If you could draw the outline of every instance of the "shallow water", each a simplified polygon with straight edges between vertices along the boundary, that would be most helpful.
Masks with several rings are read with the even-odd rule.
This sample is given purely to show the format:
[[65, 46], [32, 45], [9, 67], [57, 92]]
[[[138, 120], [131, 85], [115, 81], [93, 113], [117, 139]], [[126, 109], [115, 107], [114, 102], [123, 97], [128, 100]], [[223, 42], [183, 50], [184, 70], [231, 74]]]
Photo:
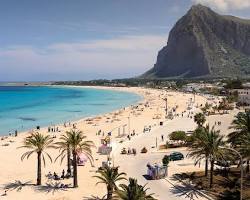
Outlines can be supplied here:
[[64, 87], [48, 87], [44, 86], [40, 87], [22, 86], [0, 86], [0, 134], [3, 135], [16, 130], [21, 131], [26, 130], [40, 126], [46, 126], [65, 122], [108, 112], [136, 103], [142, 98], [138, 95], [133, 93], [117, 91], [88, 88]]

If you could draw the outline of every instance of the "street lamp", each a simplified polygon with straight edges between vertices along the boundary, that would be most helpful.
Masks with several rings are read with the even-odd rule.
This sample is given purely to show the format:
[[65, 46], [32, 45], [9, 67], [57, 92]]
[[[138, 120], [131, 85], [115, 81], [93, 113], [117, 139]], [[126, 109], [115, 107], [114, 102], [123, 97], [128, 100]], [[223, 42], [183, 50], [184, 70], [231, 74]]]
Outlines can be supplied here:
[[226, 149], [234, 152], [238, 155], [240, 159], [241, 170], [241, 174], [240, 189], [240, 200], [242, 200], [242, 198], [243, 194], [242, 196], [243, 190], [243, 160], [241, 154], [236, 150], [232, 148], [228, 147], [224, 147], [220, 146], [221, 149]]
[[165, 111], [165, 117], [167, 120], [168, 110], [168, 101], [167, 97], [163, 99], [165, 102], [165, 108], [166, 106]]
[[130, 114], [129, 112], [128, 121], [128, 135], [130, 135]]
[[195, 103], [195, 90], [193, 90], [194, 100], [194, 105]]

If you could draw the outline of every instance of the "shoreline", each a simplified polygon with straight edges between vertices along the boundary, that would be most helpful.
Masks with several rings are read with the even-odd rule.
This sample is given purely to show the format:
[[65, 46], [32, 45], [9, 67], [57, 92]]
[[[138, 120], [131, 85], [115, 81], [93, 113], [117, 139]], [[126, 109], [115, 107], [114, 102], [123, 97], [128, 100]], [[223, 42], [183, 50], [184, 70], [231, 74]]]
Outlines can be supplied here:
[[[135, 91], [128, 91], [128, 89], [124, 87], [119, 87], [91, 86], [83, 86], [63, 85], [45, 85], [37, 86], [33, 85], [30, 87], [50, 87], [69, 88], [85, 88], [103, 90], [108, 90], [113, 91], [124, 92], [138, 95], [141, 99], [136, 102], [120, 108], [109, 111], [103, 113], [90, 115], [91, 116], [82, 117], [84, 116], [79, 116], [79, 119], [69, 119], [63, 120], [68, 123], [70, 122], [72, 124], [84, 121], [91, 118], [100, 117], [107, 114], [110, 114], [119, 110], [123, 108], [128, 108], [128, 107], [136, 105], [144, 101], [145, 97], [145, 96]], [[48, 125], [40, 126], [40, 131], [43, 130], [48, 129], [48, 127], [59, 127], [64, 125], [64, 123], [60, 122], [62, 123], [55, 123], [52, 125]], [[33, 129], [31, 128], [23, 130], [17, 133], [20, 135], [26, 134], [32, 131], [36, 130], [35, 127]], [[10, 136], [9, 133], [3, 133], [0, 135], [0, 139], [2, 138], [9, 137], [13, 137], [12, 135], [14, 135], [14, 131], [8, 131], [12, 133]], [[23, 87], [29, 87], [30, 85], [26, 86]]]
[[[145, 181], [141, 175], [138, 177], [139, 173], [145, 173], [146, 169], [143, 159], [152, 160], [152, 164], [158, 161], [153, 156], [158, 154], [153, 153], [156, 149], [151, 148], [155, 143], [155, 137], [158, 137], [160, 142], [161, 134], [165, 134], [165, 138], [167, 138], [171, 124], [174, 124], [173, 128], [182, 129], [186, 124], [177, 124], [183, 118], [176, 116], [176, 120], [165, 119], [165, 104], [164, 97], [168, 97], [168, 109], [176, 108], [176, 113], [180, 114], [186, 110], [190, 102], [191, 94], [187, 94], [175, 91], [169, 91], [156, 89], [135, 87], [127, 88], [123, 87], [119, 88], [115, 87], [114, 88], [98, 87], [100, 89], [122, 90], [139, 94], [145, 97], [136, 103], [127, 107], [116, 110], [90, 118], [81, 119], [76, 121], [76, 128], [86, 134], [88, 140], [92, 140], [97, 148], [93, 149], [94, 167], [88, 161], [84, 167], [78, 167], [78, 171], [79, 189], [70, 189], [66, 191], [59, 191], [54, 194], [51, 193], [39, 192], [32, 186], [26, 186], [19, 192], [12, 190], [8, 192], [7, 200], [24, 199], [29, 195], [28, 199], [47, 200], [76, 200], [83, 196], [90, 197], [93, 195], [101, 197], [106, 193], [105, 185], [98, 185], [98, 190], [96, 190], [96, 185], [97, 179], [93, 178], [95, 172], [103, 163], [107, 161], [107, 155], [98, 154], [98, 148], [102, 145], [101, 141], [111, 132], [112, 156], [114, 156], [113, 162], [121, 167], [121, 172], [127, 173], [127, 178], [132, 177], [137, 178], [139, 183], [144, 185]], [[10, 137], [0, 142], [0, 169], [0, 178], [0, 196], [4, 191], [4, 185], [15, 182], [15, 180], [19, 180], [23, 183], [29, 181], [34, 184], [36, 180], [36, 156], [34, 155], [27, 160], [21, 161], [20, 157], [28, 149], [17, 149], [22, 145], [23, 139], [27, 136], [28, 131], [20, 133], [17, 137]], [[52, 171], [60, 174], [66, 165], [66, 160], [61, 164], [58, 162], [47, 163], [42, 169], [43, 185], [48, 183], [45, 175]], [[58, 142], [61, 135], [70, 130], [72, 126], [65, 127], [61, 123], [58, 129], [62, 132], [52, 132], [48, 133], [47, 128], [42, 128], [39, 132], [46, 135], [56, 136], [53, 142]], [[120, 150], [124, 147], [136, 148], [138, 153], [135, 157], [130, 155], [120, 155]], [[48, 152], [54, 160], [59, 154], [58, 150], [49, 148]], [[142, 146], [146, 146], [149, 152], [146, 156], [140, 153]], [[205, 102], [206, 98], [201, 96], [196, 96], [197, 103]], [[143, 133], [144, 127], [152, 126], [152, 131]], [[71, 179], [61, 181], [65, 184], [73, 184]], [[139, 167], [132, 167], [137, 160], [139, 163]], [[135, 132], [135, 135], [128, 138], [128, 133]], [[160, 128], [164, 129], [159, 133], [154, 133]], [[134, 174], [133, 170], [138, 170], [137, 174]], [[162, 121], [164, 126], [158, 125]], [[193, 124], [193, 119], [189, 119]], [[8, 142], [8, 146], [3, 145]], [[101, 130], [101, 134], [97, 134]]]

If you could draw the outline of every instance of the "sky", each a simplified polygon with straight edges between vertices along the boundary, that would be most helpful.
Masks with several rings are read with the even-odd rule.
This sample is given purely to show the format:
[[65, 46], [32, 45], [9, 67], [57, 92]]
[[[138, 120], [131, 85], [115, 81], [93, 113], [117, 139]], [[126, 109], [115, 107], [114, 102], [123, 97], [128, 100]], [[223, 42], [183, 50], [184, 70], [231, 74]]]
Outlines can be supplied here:
[[184, 15], [193, 4], [199, 3], [209, 6], [217, 12], [224, 14], [234, 15], [245, 18], [250, 18], [250, 0], [43, 0], [39, 1], [31, 0], [0, 0], [0, 81], [41, 81], [74, 80], [109, 79], [134, 77], [141, 74], [152, 67], [156, 61], [158, 51], [167, 44], [168, 34], [171, 29], [179, 18]]

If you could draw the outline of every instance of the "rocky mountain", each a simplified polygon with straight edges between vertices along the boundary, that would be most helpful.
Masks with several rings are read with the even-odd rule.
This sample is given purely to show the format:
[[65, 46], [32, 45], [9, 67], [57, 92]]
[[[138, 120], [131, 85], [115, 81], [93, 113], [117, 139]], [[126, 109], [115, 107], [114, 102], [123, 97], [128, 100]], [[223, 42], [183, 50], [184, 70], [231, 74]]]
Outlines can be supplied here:
[[195, 5], [177, 22], [170, 32], [167, 45], [160, 50], [157, 57], [157, 61], [154, 67], [140, 77], [148, 78], [184, 77], [186, 78], [195, 77], [239, 77], [250, 76], [250, 20], [241, 19], [233, 16], [220, 15], [213, 11], [209, 8], [201, 5]]

